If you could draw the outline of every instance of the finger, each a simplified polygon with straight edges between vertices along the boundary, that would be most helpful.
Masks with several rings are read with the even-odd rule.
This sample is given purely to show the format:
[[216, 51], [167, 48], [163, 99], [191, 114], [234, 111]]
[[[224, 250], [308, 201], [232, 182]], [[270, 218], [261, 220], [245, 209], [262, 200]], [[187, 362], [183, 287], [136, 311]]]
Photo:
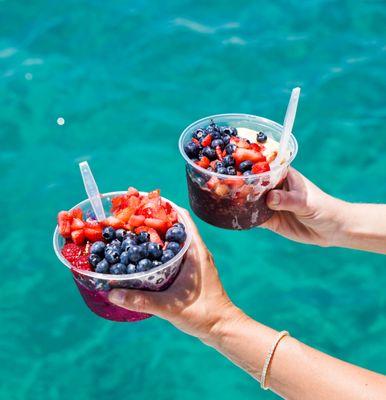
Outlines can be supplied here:
[[293, 191], [275, 190], [271, 190], [267, 195], [267, 206], [273, 210], [288, 211], [296, 213], [305, 212], [306, 203], [304, 195], [302, 192]]
[[292, 167], [290, 167], [286, 178], [286, 181], [288, 185], [289, 190], [292, 190], [297, 189], [305, 185], [302, 183], [304, 182], [305, 178], [301, 173]]
[[160, 306], [159, 296], [160, 294], [156, 292], [149, 292], [136, 290], [118, 289], [114, 289], [109, 292], [109, 301], [114, 304], [120, 307], [133, 311], [141, 312], [159, 315], [162, 312]]

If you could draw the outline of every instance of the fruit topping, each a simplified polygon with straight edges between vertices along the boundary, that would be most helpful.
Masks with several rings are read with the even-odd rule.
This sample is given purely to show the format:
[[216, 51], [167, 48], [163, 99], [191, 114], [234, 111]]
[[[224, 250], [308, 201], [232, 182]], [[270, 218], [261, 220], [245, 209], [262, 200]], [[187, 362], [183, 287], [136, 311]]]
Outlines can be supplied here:
[[[171, 259], [170, 252], [174, 255], [180, 251], [186, 238], [185, 226], [178, 222], [177, 212], [173, 208], [170, 203], [162, 199], [158, 190], [142, 196], [135, 188], [129, 188], [128, 192], [112, 199], [111, 215], [101, 222], [89, 218], [83, 220], [82, 210], [61, 211], [58, 215], [59, 232], [67, 241], [62, 249], [62, 255], [76, 268], [93, 271], [100, 273], [121, 274], [128, 274], [146, 271], [158, 266]], [[165, 247], [164, 240], [168, 242]], [[86, 217], [89, 212], [85, 212]], [[205, 162], [209, 163], [209, 159]]]

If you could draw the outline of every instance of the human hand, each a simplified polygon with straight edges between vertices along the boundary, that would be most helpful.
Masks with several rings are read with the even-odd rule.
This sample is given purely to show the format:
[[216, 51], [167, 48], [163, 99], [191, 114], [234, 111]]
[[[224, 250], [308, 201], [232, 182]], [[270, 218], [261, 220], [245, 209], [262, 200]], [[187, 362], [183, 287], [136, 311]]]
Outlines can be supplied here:
[[283, 190], [273, 190], [268, 193], [267, 198], [267, 206], [276, 211], [272, 217], [265, 223], [262, 226], [292, 240], [304, 243], [315, 244], [321, 246], [330, 246], [336, 243], [341, 224], [339, 220], [339, 212], [347, 203], [332, 197], [324, 192], [293, 168], [290, 168]]
[[215, 267], [212, 256], [203, 242], [194, 223], [186, 210], [182, 210], [189, 221], [187, 228], [192, 230], [192, 242], [185, 256], [181, 270], [175, 281], [167, 290], [160, 292], [153, 292], [137, 290], [115, 289], [110, 292], [109, 299], [112, 303], [124, 308], [135, 311], [153, 314], [169, 321], [179, 329], [204, 341], [208, 339], [211, 332], [218, 322], [228, 314], [237, 315], [239, 311], [231, 302], [224, 290]]

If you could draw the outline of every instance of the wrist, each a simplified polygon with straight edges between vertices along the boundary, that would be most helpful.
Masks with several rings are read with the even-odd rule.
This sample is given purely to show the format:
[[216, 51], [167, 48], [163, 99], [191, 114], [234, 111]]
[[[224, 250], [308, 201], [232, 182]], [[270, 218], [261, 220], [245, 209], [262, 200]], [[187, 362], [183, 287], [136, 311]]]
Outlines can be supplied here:
[[222, 342], [227, 338], [228, 333], [234, 331], [236, 327], [241, 325], [246, 322], [250, 318], [245, 314], [231, 302], [230, 302], [224, 306], [219, 314], [215, 316], [210, 325], [210, 328], [206, 334], [199, 337], [200, 340], [207, 345], [216, 348], [221, 347]]
[[351, 219], [347, 217], [349, 213], [348, 208], [350, 207], [350, 203], [344, 201], [333, 197], [328, 195], [328, 199], [325, 199], [325, 204], [330, 211], [325, 215], [323, 219], [328, 222], [328, 226], [324, 229], [327, 233], [321, 245], [324, 247], [343, 247], [341, 243], [346, 240], [347, 236], [347, 231], [348, 229], [347, 225], [350, 220]]

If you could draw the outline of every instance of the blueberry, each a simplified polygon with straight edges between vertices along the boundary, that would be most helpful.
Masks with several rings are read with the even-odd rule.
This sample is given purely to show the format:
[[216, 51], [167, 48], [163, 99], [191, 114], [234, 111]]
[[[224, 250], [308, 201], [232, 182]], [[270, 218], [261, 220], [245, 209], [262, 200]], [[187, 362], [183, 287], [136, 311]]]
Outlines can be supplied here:
[[129, 239], [134, 240], [132, 241], [136, 242], [137, 236], [135, 233], [131, 232], [126, 232], [126, 234], [124, 236], [124, 240]]
[[162, 256], [161, 258], [161, 262], [164, 263], [165, 263], [173, 258], [175, 255], [172, 250], [167, 249], [167, 250], [164, 251]]
[[246, 160], [246, 161], [241, 162], [239, 166], [239, 170], [244, 173], [246, 171], [250, 170], [252, 168], [253, 164], [250, 160]]
[[219, 139], [216, 139], [212, 141], [211, 146], [214, 149], [219, 146], [222, 149], [224, 147], [224, 143], [223, 140]]
[[146, 242], [139, 245], [139, 246], [141, 250], [141, 258], [147, 258], [149, 256], [149, 252], [148, 248], [149, 242]]
[[141, 247], [137, 245], [132, 245], [134, 246], [129, 247], [127, 251], [129, 259], [132, 263], [136, 263], [142, 258], [141, 253]]
[[126, 273], [127, 272], [129, 274], [135, 273], [136, 271], [136, 265], [131, 263], [127, 265]]
[[185, 227], [183, 223], [176, 223], [172, 226], [180, 228], [184, 230], [185, 230]]
[[190, 159], [197, 157], [199, 151], [199, 147], [193, 142], [188, 142], [184, 147], [185, 152]]
[[257, 142], [262, 143], [266, 142], [267, 140], [267, 135], [266, 135], [262, 132], [260, 131], [257, 135]]
[[173, 241], [180, 243], [183, 243], [186, 239], [186, 234], [185, 230], [180, 227], [172, 227], [167, 230], [165, 238], [166, 238], [166, 240], [170, 242]]
[[110, 271], [108, 271], [112, 274], [118, 275], [121, 274], [126, 274], [127, 270], [127, 266], [121, 263], [116, 263], [110, 267]]
[[139, 272], [143, 272], [149, 270], [153, 267], [153, 265], [152, 261], [146, 258], [139, 261], [137, 266], [136, 269]]
[[224, 135], [223, 134], [222, 139], [224, 143], [224, 145], [228, 145], [230, 141], [230, 136], [228, 135]]
[[111, 249], [105, 252], [105, 260], [111, 264], [113, 264], [119, 262], [120, 258], [120, 253], [115, 249]]
[[89, 263], [93, 266], [96, 267], [96, 266], [102, 259], [99, 255], [92, 253], [91, 253], [88, 258]]
[[231, 135], [231, 127], [227, 126], [222, 126], [221, 129], [220, 128], [222, 134], [225, 135]]
[[113, 240], [115, 237], [115, 230], [110, 226], [105, 228], [104, 228], [102, 232], [102, 235], [105, 240], [109, 242]]
[[105, 248], [105, 253], [104, 251], [105, 255], [107, 252], [115, 251], [119, 253], [120, 254], [121, 254], [122, 250], [120, 245], [114, 244], [110, 244], [112, 243], [108, 244]]
[[217, 173], [227, 175], [227, 168], [226, 168], [222, 166], [221, 166], [217, 168], [216, 171]]
[[232, 143], [228, 144], [225, 148], [226, 153], [230, 155], [234, 153], [236, 151], [237, 147], [235, 144], [230, 144]]
[[211, 132], [212, 140], [217, 140], [221, 139], [221, 133], [218, 131], [213, 131]]
[[100, 256], [102, 256], [104, 255], [104, 251], [106, 246], [104, 242], [100, 241], [98, 241], [92, 244], [90, 252], [93, 254], [96, 254]]
[[233, 166], [229, 166], [225, 169], [227, 169], [227, 174], [230, 175], [236, 175], [236, 170]]
[[123, 241], [126, 235], [127, 235], [127, 231], [124, 229], [119, 229], [117, 230], [116, 231], [116, 237], [119, 241]]
[[149, 241], [150, 237], [149, 233], [147, 232], [143, 231], [139, 233], [137, 237], [137, 243], [145, 243]]
[[237, 132], [238, 133], [236, 128], [234, 127], [230, 127], [231, 132], [230, 133], [231, 136], [237, 136]]
[[228, 155], [223, 158], [223, 163], [225, 167], [234, 166], [235, 164], [235, 159], [230, 155]]
[[156, 243], [150, 242], [147, 247], [148, 253], [149, 258], [153, 260], [157, 260], [160, 258], [161, 258], [163, 252], [161, 247], [160, 245]]
[[128, 265], [130, 262], [129, 256], [127, 251], [125, 251], [121, 253], [120, 258], [120, 262], [126, 265]]
[[246, 170], [248, 171], [244, 171], [243, 174], [245, 176], [252, 175], [252, 171], [250, 170]]
[[179, 252], [181, 248], [179, 243], [175, 242], [169, 242], [166, 248], [167, 250], [171, 250], [175, 255]]
[[129, 247], [134, 246], [132, 245], [136, 245], [136, 241], [134, 241], [134, 240], [130, 238], [126, 238], [122, 243], [121, 245], [121, 249], [124, 251], [127, 251]]
[[192, 136], [194, 137], [192, 138], [198, 139], [198, 140], [202, 138], [204, 135], [205, 137], [205, 131], [206, 130], [199, 128], [194, 131]]
[[100, 273], [107, 273], [109, 269], [110, 266], [108, 262], [104, 259], [97, 264], [95, 268], [95, 272]]
[[202, 155], [212, 160], [216, 159], [217, 156], [215, 150], [208, 146], [204, 148], [202, 152]]
[[121, 247], [121, 241], [117, 239], [115, 239], [111, 241], [108, 246], [113, 246], [119, 248]]
[[158, 266], [162, 265], [162, 262], [157, 260], [156, 260], [151, 263], [153, 264], [152, 268], [158, 267]]

